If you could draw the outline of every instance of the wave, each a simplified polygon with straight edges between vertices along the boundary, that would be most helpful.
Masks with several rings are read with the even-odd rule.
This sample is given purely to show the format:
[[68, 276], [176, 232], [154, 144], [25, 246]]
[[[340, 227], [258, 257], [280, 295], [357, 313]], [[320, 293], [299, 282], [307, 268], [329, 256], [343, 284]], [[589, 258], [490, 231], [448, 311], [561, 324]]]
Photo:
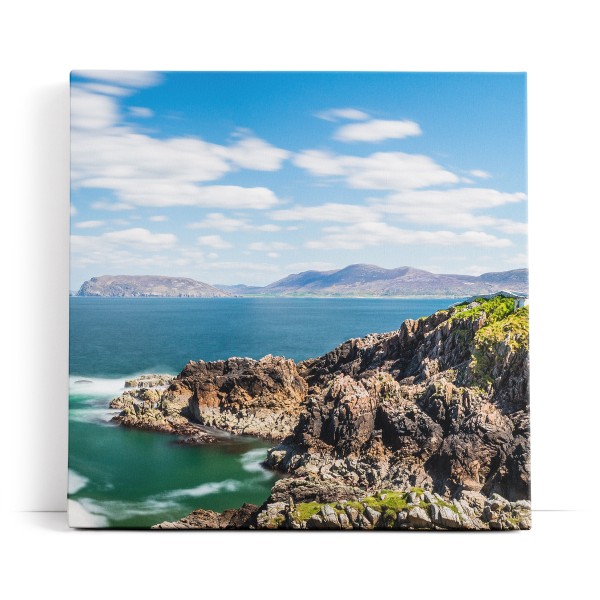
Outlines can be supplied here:
[[75, 471], [69, 468], [68, 473], [68, 494], [74, 494], [84, 488], [89, 483], [89, 479], [81, 475]]
[[267, 458], [267, 449], [260, 448], [251, 450], [243, 454], [240, 458], [241, 465], [244, 470], [251, 473], [259, 473], [265, 480], [274, 477], [272, 473], [263, 467], [261, 463]]
[[[161, 500], [151, 497], [144, 500], [136, 501], [104, 500], [101, 501], [90, 498], [78, 498], [76, 501], [87, 514], [93, 519], [104, 519], [104, 525], [96, 525], [96, 527], [107, 527], [110, 519], [110, 521], [116, 522], [139, 516], [146, 516], [152, 514], [156, 514], [179, 509], [179, 504], [175, 502], [165, 500]], [[91, 527], [94, 525], [79, 525], [85, 527]], [[71, 518], [69, 513], [69, 522], [71, 525]]]
[[111, 409], [107, 407], [102, 407], [84, 406], [86, 407], [71, 408], [69, 411], [69, 418], [71, 422], [88, 423], [109, 423], [115, 415], [119, 414], [119, 409]]
[[193, 488], [176, 490], [158, 496], [158, 498], [173, 499], [187, 497], [192, 497], [196, 498], [204, 496], [210, 495], [224, 491], [229, 492], [234, 492], [239, 490], [245, 483], [241, 481], [229, 479], [219, 482], [211, 482], [205, 483]]
[[130, 378], [123, 377], [115, 378], [100, 378], [74, 375], [69, 377], [69, 390], [70, 394], [88, 396], [113, 398], [123, 393], [125, 381]]
[[70, 375], [69, 380], [69, 390], [71, 394], [88, 396], [105, 397], [114, 397], [119, 395], [125, 390], [125, 382], [145, 374], [156, 373], [176, 375], [164, 369], [150, 369], [126, 375], [112, 378], [83, 375]]
[[174, 515], [186, 510], [181, 500], [188, 498], [196, 498], [222, 492], [233, 492], [238, 490], [246, 483], [232, 479], [219, 482], [209, 482], [193, 488], [176, 490], [135, 501], [107, 500], [99, 500], [85, 497], [74, 500], [69, 500], [69, 522], [72, 527], [80, 527], [97, 528], [108, 527], [110, 522], [114, 524], [124, 520], [139, 516], [157, 515], [157, 522], [161, 515], [169, 514]]
[[106, 516], [104, 515], [91, 512], [79, 501], [68, 499], [68, 521], [70, 527], [79, 528], [104, 528], [108, 526], [109, 522]]

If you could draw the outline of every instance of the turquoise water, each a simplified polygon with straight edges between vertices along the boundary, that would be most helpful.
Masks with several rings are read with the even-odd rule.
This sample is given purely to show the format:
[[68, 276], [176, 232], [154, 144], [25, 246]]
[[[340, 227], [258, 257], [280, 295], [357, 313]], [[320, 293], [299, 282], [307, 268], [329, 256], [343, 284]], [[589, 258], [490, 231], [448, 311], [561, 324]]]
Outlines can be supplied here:
[[261, 503], [267, 498], [276, 475], [259, 467], [270, 444], [258, 439], [224, 436], [220, 444], [192, 447], [177, 444], [174, 436], [125, 429], [109, 422], [116, 412], [108, 408], [109, 400], [120, 393], [125, 379], [144, 372], [177, 373], [191, 359], [215, 360], [236, 356], [259, 358], [267, 354], [281, 355], [298, 360], [320, 355], [349, 338], [397, 329], [403, 320], [427, 315], [452, 303], [455, 299], [327, 299], [305, 298], [151, 299], [75, 298], [70, 299], [70, 363], [71, 383], [69, 421], [69, 495], [90, 526], [147, 527], [160, 521], [178, 519], [197, 508], [220, 510], [238, 507], [245, 502]]

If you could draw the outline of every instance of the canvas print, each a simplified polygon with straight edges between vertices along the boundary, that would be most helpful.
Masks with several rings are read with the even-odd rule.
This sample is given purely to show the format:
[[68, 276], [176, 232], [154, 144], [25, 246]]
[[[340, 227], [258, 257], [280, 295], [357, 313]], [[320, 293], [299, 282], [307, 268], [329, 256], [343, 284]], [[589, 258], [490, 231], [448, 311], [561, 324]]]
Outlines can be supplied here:
[[287, 72], [153, 72], [80, 70], [71, 73], [71, 259], [69, 444], [69, 524], [79, 528], [310, 530], [517, 530], [531, 527], [530, 486], [526, 135], [526, 75], [517, 73]]

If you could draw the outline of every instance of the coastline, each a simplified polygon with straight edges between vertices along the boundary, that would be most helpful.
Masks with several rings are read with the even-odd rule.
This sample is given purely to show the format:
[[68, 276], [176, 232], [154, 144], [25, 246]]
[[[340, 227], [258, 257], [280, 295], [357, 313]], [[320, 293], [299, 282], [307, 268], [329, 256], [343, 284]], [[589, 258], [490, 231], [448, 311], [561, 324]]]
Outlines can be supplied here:
[[[380, 521], [363, 516], [368, 504], [381, 506], [382, 494], [396, 493], [396, 520], [382, 519], [388, 528], [433, 528], [502, 529], [529, 528], [528, 381], [526, 334], [518, 333], [526, 346], [514, 348], [510, 336], [494, 341], [504, 346], [504, 363], [488, 365], [485, 375], [470, 363], [478, 335], [487, 330], [493, 331], [495, 303], [483, 302], [441, 311], [418, 321], [405, 321], [398, 331], [349, 340], [324, 356], [299, 362], [273, 357], [190, 363], [157, 398], [142, 387], [142, 397], [132, 398], [127, 413], [118, 417], [132, 427], [148, 428], [148, 424], [165, 423], [170, 428], [174, 418], [215, 427], [237, 435], [253, 435], [282, 441], [268, 452], [267, 466], [288, 475], [272, 489], [270, 498], [253, 512], [247, 527], [270, 528], [377, 528]], [[483, 414], [495, 415], [491, 441], [472, 430], [460, 407], [465, 401]], [[510, 456], [521, 457], [506, 463], [504, 475], [494, 474], [486, 463], [513, 438], [517, 445]], [[451, 433], [454, 427], [463, 428], [468, 438], [459, 443], [460, 452], [472, 457], [466, 462], [444, 445], [456, 435]], [[398, 368], [397, 359], [404, 353], [422, 357], [418, 363]], [[459, 408], [456, 423], [448, 427], [442, 406]], [[363, 499], [356, 515], [339, 504]], [[192, 520], [198, 528], [221, 522], [204, 514], [208, 521]], [[306, 519], [297, 520], [297, 505], [310, 505], [310, 514], [301, 510]], [[509, 314], [504, 317], [517, 323], [517, 312], [508, 310], [513, 301], [504, 303]], [[485, 390], [477, 386], [489, 375], [495, 375]], [[519, 313], [519, 326], [527, 321], [525, 310]], [[422, 497], [410, 498], [413, 489], [423, 490]], [[447, 350], [431, 352], [441, 340]], [[338, 432], [333, 437], [327, 432], [333, 422]], [[446, 510], [460, 515], [453, 522]], [[450, 471], [439, 466], [450, 460]], [[419, 508], [426, 510], [415, 515], [410, 510]], [[496, 390], [494, 381], [504, 383]]]

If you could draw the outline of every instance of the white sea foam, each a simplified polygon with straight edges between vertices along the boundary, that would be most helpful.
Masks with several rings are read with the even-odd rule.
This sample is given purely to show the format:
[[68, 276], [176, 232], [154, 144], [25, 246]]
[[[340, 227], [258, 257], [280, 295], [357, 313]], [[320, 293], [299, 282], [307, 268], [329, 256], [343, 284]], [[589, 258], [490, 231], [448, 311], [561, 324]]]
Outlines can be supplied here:
[[125, 381], [130, 378], [123, 377], [115, 378], [100, 378], [74, 375], [69, 377], [69, 389], [71, 394], [78, 394], [87, 396], [111, 398], [119, 395], [123, 392]]
[[267, 449], [253, 449], [243, 454], [240, 458], [241, 465], [244, 470], [251, 473], [259, 473], [263, 478], [268, 479], [272, 477], [271, 473], [263, 467], [261, 463], [266, 459], [267, 453]]
[[68, 473], [68, 494], [74, 494], [85, 487], [89, 483], [89, 479], [81, 475], [75, 471], [69, 468]]
[[229, 479], [219, 482], [208, 482], [193, 488], [175, 490], [161, 495], [158, 497], [168, 499], [174, 499], [188, 497], [192, 497], [196, 498], [217, 493], [224, 491], [229, 492], [233, 492], [238, 490], [244, 485], [242, 481]]
[[69, 499], [68, 502], [68, 521], [70, 527], [79, 528], [103, 528], [108, 526], [108, 519], [103, 514], [96, 514], [91, 512], [83, 506], [81, 502]]
[[109, 519], [113, 521], [118, 521], [141, 515], [145, 516], [175, 509], [179, 509], [178, 503], [171, 501], [161, 500], [151, 497], [144, 500], [136, 501], [128, 501], [108, 500], [102, 501], [89, 498], [80, 498], [77, 501], [85, 511], [94, 517], [105, 519], [105, 524], [100, 526], [106, 527]]
[[69, 411], [69, 417], [71, 421], [80, 422], [110, 422], [115, 415], [119, 414], [120, 410], [103, 407], [86, 406], [81, 408], [74, 408]]

